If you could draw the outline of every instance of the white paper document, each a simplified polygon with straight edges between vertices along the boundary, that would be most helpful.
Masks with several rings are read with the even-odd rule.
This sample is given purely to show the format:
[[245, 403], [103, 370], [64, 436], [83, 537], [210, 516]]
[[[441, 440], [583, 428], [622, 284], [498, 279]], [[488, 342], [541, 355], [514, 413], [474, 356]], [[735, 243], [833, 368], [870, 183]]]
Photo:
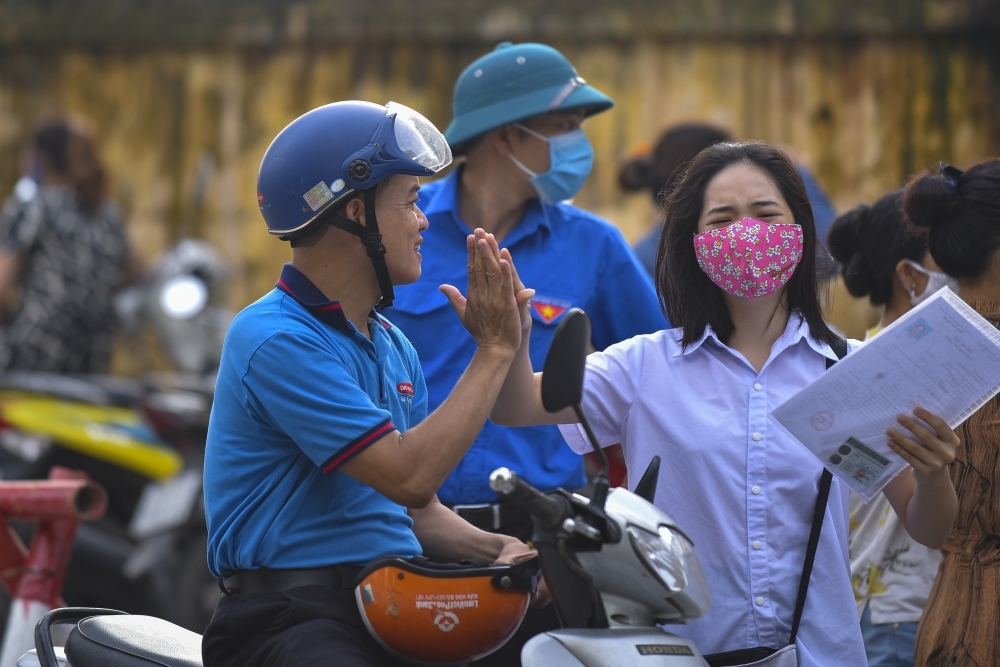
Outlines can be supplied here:
[[770, 414], [775, 423], [817, 456], [829, 470], [867, 502], [909, 464], [888, 447], [887, 428], [907, 432], [895, 419], [901, 414], [912, 416], [913, 407], [920, 406], [941, 417], [954, 429], [1000, 391], [1000, 332], [946, 287], [872, 338]]

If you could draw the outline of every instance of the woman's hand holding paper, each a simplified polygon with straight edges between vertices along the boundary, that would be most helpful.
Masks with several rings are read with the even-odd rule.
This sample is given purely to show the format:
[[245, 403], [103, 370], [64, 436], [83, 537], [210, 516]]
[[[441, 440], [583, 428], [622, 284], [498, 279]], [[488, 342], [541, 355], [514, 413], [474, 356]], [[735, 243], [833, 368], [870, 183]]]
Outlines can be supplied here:
[[954, 460], [959, 441], [958, 437], [945, 421], [922, 408], [914, 408], [913, 414], [917, 419], [904, 415], [898, 416], [897, 421], [911, 433], [913, 437], [908, 437], [898, 430], [891, 428], [887, 430], [889, 447], [908, 462], [913, 469], [915, 478], [919, 481], [921, 477], [928, 477], [938, 474], [948, 474], [948, 467]]
[[916, 408], [913, 412], [914, 418], [902, 415], [896, 419], [911, 435], [906, 435], [900, 430], [892, 428], [887, 430], [889, 447], [912, 466], [910, 470], [905, 470], [882, 489], [910, 536], [918, 542], [931, 548], [940, 548], [951, 533], [957, 513], [957, 496], [950, 475], [949, 466], [955, 459], [959, 438], [944, 420], [922, 408]]

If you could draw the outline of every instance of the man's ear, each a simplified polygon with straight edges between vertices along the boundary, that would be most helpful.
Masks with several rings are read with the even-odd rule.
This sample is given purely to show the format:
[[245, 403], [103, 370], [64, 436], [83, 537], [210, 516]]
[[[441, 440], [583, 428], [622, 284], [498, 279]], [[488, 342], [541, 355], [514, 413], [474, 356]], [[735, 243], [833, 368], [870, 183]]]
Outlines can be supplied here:
[[350, 199], [343, 207], [340, 214], [345, 217], [359, 223], [363, 226], [366, 226], [363, 196], [355, 196]]
[[512, 151], [512, 134], [518, 130], [514, 125], [507, 125], [493, 130], [487, 135], [486, 140], [492, 142], [497, 152], [502, 156], [506, 157], [510, 155]]

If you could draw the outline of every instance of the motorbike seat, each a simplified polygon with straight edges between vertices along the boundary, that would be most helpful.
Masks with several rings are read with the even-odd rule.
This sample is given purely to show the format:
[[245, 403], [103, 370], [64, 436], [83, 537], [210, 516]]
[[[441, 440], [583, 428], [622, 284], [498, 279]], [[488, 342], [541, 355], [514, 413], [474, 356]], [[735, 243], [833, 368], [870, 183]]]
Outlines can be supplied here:
[[201, 644], [202, 636], [158, 618], [138, 615], [116, 615], [112, 616], [92, 616], [81, 620], [71, 632], [66, 642], [65, 653], [73, 667], [202, 667]]

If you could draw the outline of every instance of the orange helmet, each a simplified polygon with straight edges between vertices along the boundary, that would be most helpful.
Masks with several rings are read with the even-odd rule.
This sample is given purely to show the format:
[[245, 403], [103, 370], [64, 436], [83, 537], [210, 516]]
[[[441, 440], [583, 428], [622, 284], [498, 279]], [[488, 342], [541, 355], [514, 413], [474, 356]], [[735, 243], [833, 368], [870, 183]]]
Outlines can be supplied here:
[[510, 638], [521, 624], [536, 586], [539, 568], [537, 558], [513, 565], [473, 565], [438, 564], [421, 557], [410, 559], [387, 557], [373, 562], [359, 575], [355, 595], [363, 619], [370, 633], [383, 648], [402, 659], [420, 664], [435, 665], [458, 664], [480, 658], [496, 650]]

